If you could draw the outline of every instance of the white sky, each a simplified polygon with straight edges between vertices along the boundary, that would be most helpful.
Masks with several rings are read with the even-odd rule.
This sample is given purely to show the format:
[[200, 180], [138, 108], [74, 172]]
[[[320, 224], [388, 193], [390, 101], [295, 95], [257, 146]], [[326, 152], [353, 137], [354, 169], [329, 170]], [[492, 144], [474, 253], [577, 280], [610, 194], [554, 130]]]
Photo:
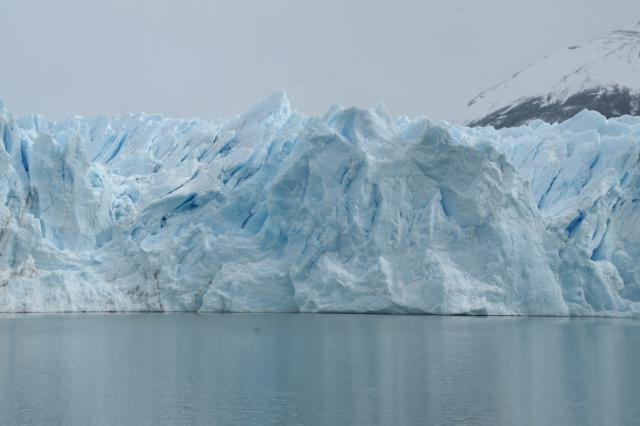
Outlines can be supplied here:
[[284, 88], [296, 109], [311, 114], [324, 112], [334, 100], [346, 105], [371, 106], [382, 100], [393, 114], [427, 115], [438, 120], [454, 116], [471, 97], [553, 50], [580, 43], [610, 30], [628, 26], [640, 20], [640, 0], [439, 0], [367, 0], [261, 0], [181, 0], [177, 1], [155, 0], [0, 0], [0, 95], [14, 115], [34, 111], [58, 118], [71, 113], [122, 112], [143, 110], [176, 116], [227, 117], [243, 112], [262, 97]]

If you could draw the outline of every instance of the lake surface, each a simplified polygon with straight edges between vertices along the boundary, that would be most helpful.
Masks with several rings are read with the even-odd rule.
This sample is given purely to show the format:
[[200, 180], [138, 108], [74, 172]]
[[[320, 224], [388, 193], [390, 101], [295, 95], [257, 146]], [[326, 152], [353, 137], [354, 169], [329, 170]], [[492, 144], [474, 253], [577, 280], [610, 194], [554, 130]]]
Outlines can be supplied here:
[[265, 314], [135, 314], [111, 315], [73, 314], [0, 316], [0, 425], [219, 424], [399, 425], [408, 424], [630, 425], [640, 423], [640, 320], [605, 319], [495, 318], [415, 316]]

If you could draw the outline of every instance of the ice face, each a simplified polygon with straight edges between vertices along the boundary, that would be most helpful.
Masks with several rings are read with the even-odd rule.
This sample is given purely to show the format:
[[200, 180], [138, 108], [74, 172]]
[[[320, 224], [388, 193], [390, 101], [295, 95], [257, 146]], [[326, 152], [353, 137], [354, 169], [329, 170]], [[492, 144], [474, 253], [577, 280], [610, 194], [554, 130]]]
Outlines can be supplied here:
[[557, 126], [537, 122], [514, 129], [468, 128], [421, 119], [392, 119], [382, 105], [366, 110], [335, 105], [323, 117], [308, 117], [293, 110], [283, 92], [269, 97], [242, 116], [227, 121], [179, 120], [144, 114], [122, 116], [72, 117], [57, 124], [35, 114], [16, 120], [3, 108], [0, 122], [0, 311], [270, 311], [583, 315], [633, 315], [640, 311], [639, 151], [640, 118], [607, 119], [587, 111]]

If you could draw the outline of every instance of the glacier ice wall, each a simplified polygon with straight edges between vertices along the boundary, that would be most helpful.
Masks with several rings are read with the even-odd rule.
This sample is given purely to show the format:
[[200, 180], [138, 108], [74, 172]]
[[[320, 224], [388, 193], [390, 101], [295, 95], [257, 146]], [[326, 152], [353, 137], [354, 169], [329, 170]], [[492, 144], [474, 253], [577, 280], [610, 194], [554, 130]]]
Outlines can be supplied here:
[[540, 122], [512, 129], [466, 128], [424, 119], [391, 118], [382, 105], [369, 110], [333, 106], [323, 117], [309, 117], [293, 110], [282, 92], [269, 97], [242, 116], [227, 121], [179, 120], [144, 114], [69, 118], [55, 123], [35, 114], [17, 119], [0, 106], [0, 312], [97, 311], [268, 311], [552, 315], [636, 315], [640, 310], [640, 118], [607, 119], [586, 110], [564, 123], [551, 125]]

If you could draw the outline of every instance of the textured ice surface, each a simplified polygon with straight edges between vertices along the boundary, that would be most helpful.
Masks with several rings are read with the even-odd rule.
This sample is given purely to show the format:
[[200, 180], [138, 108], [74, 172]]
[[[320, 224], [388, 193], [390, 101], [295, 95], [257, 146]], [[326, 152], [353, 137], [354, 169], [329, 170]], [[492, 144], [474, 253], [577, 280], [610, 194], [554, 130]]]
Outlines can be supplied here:
[[640, 118], [605, 119], [597, 113], [585, 112], [559, 125], [537, 123], [513, 129], [467, 128], [422, 119], [391, 118], [382, 106], [367, 110], [334, 106], [322, 117], [308, 117], [292, 110], [284, 93], [272, 95], [242, 116], [226, 121], [178, 120], [152, 115], [73, 117], [56, 124], [36, 115], [15, 119], [3, 107], [0, 117], [0, 311], [305, 311], [579, 315], [633, 315], [640, 310], [640, 185], [639, 164]]

